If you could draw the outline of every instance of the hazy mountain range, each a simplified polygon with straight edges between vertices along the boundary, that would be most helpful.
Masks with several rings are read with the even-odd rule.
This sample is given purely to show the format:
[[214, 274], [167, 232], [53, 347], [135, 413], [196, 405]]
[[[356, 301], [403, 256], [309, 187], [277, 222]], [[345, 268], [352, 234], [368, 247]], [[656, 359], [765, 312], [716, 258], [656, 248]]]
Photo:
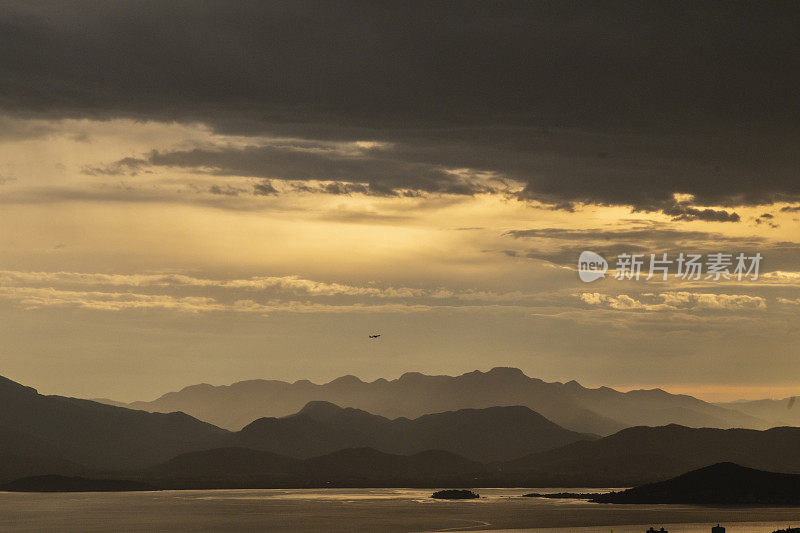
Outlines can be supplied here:
[[413, 454], [428, 450], [443, 450], [458, 454], [469, 459], [482, 462], [510, 460], [535, 451], [544, 451], [577, 441], [598, 439], [596, 435], [576, 433], [561, 427], [526, 407], [516, 406], [468, 409], [425, 415], [415, 419], [399, 418], [393, 420], [352, 408], [342, 408], [330, 403], [318, 401], [307, 404], [299, 413], [281, 418], [264, 418], [256, 420], [238, 432], [231, 434], [228, 440], [233, 445], [304, 458], [313, 457], [346, 448], [372, 448], [388, 453]]
[[372, 382], [364, 382], [353, 376], [344, 376], [322, 385], [303, 380], [292, 383], [272, 380], [254, 380], [238, 382], [228, 386], [196, 385], [166, 394], [151, 402], [133, 402], [128, 407], [155, 412], [181, 411], [226, 429], [237, 430], [261, 417], [281, 417], [297, 412], [310, 401], [323, 400], [345, 407], [352, 407], [390, 418], [402, 417], [415, 418], [425, 414], [470, 408], [475, 409], [499, 406], [526, 406], [565, 428], [578, 432], [607, 435], [631, 426], [678, 424], [695, 427], [740, 427], [763, 429], [774, 426], [769, 421], [727, 406], [715, 405], [690, 396], [670, 394], [660, 389], [620, 392], [607, 387], [585, 388], [575, 381], [550, 383], [526, 376], [520, 369], [499, 367], [486, 372], [475, 371], [458, 376], [430, 376], [418, 373], [407, 373], [394, 380], [379, 379]]
[[[237, 433], [225, 430], [181, 413], [151, 413], [65, 397], [40, 395], [33, 389], [0, 377], [0, 483], [26, 476], [51, 474], [136, 480], [160, 487], [351, 486], [478, 486], [626, 486], [666, 479], [692, 469], [724, 461], [776, 472], [800, 473], [800, 428], [784, 427], [767, 430], [691, 428], [676, 425], [628, 428], [603, 438], [567, 430], [525, 406], [502, 406], [434, 413], [414, 418], [389, 418], [321, 401], [308, 402], [299, 412], [285, 417], [256, 419]], [[477, 378], [497, 379], [497, 373], [477, 374]]]
[[750, 401], [741, 400], [732, 402], [718, 403], [716, 405], [728, 409], [732, 409], [765, 421], [771, 426], [800, 426], [800, 402], [797, 397], [791, 397], [778, 400], [769, 399], [765, 399]]
[[135, 470], [165, 461], [185, 452], [227, 447], [240, 447], [300, 458], [310, 458], [350, 448], [372, 448], [387, 453], [409, 455], [431, 450], [440, 450], [462, 455], [469, 460], [484, 462], [506, 460], [585, 439], [597, 439], [594, 435], [577, 433], [563, 428], [525, 407], [514, 406], [431, 414], [412, 420], [403, 418], [392, 420], [352, 408], [344, 409], [326, 402], [311, 402], [296, 414], [280, 418], [260, 418], [238, 432], [230, 432], [181, 413], [152, 413], [70, 398], [40, 395], [36, 390], [3, 378], [0, 382], [0, 454], [4, 459], [0, 477], [5, 479], [37, 474], [73, 474], [83, 470]]

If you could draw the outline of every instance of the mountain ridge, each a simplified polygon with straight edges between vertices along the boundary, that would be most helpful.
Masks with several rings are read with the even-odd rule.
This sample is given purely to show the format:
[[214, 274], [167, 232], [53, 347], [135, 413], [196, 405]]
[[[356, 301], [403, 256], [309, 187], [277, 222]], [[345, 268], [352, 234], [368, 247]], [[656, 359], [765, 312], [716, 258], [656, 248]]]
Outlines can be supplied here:
[[528, 376], [518, 368], [496, 367], [484, 372], [477, 370], [456, 376], [428, 375], [418, 372], [407, 372], [392, 381], [381, 378], [368, 382], [351, 375], [342, 376], [323, 384], [302, 380], [292, 382], [264, 379], [248, 380], [217, 386], [206, 384], [190, 385], [178, 391], [169, 392], [152, 401], [130, 403], [128, 407], [151, 411], [182, 411], [230, 430], [239, 430], [256, 419], [268, 416], [279, 417], [295, 413], [310, 401], [322, 400], [346, 407], [352, 407], [390, 418], [415, 418], [425, 414], [469, 408], [520, 405], [526, 406], [565, 428], [582, 433], [609, 435], [626, 427], [677, 423], [690, 426], [766, 428], [770, 425], [757, 417], [739, 412], [729, 407], [715, 405], [684, 394], [675, 395], [660, 389], [644, 389], [621, 392], [609, 387], [586, 388], [574, 380], [565, 383], [545, 381]]
[[5, 379], [0, 384], [0, 430], [0, 456], [10, 460], [0, 470], [0, 481], [15, 477], [51, 474], [70, 476], [107, 470], [123, 471], [142, 468], [187, 452], [226, 447], [239, 447], [302, 458], [308, 458], [351, 448], [374, 448], [386, 453], [409, 455], [435, 449], [465, 456], [468, 460], [484, 462], [508, 459], [596, 436], [566, 430], [526, 407], [511, 406], [443, 412], [411, 419], [391, 419], [352, 408], [344, 408], [325, 401], [311, 401], [296, 413], [285, 417], [256, 419], [239, 432], [230, 432], [194, 418], [182, 412], [156, 413], [106, 405], [87, 400], [39, 394], [33, 389]]
[[786, 425], [795, 426], [800, 426], [800, 395], [777, 399], [742, 400], [731, 402], [718, 402], [716, 405], [726, 408], [734, 409], [739, 411], [762, 419], [773, 425], [778, 426]]
[[[80, 476], [96, 480], [98, 473], [117, 472], [121, 478], [184, 454], [219, 449], [217, 459], [246, 465], [236, 454], [265, 453], [303, 461], [332, 454], [343, 459], [359, 456], [368, 470], [372, 456], [398, 465], [407, 459], [388, 459], [383, 456], [419, 456], [433, 469], [437, 452], [453, 466], [447, 475], [451, 482], [473, 480], [517, 486], [628, 486], [661, 480], [709, 464], [726, 461], [769, 471], [800, 473], [800, 427], [778, 427], [769, 430], [694, 428], [673, 424], [662, 426], [634, 426], [602, 438], [567, 430], [531, 408], [518, 405], [462, 409], [422, 415], [415, 418], [391, 418], [321, 400], [309, 402], [291, 416], [257, 418], [241, 431], [233, 433], [181, 413], [150, 413], [73, 398], [40, 395], [33, 389], [8, 380], [0, 380], [0, 456], [5, 462], [0, 470], [0, 482], [23, 476], [49, 475]], [[367, 484], [368, 471], [340, 471], [341, 483]], [[475, 372], [459, 384], [466, 393], [485, 376]], [[408, 375], [405, 380], [423, 384], [422, 393], [430, 380], [424, 375]], [[423, 482], [424, 477], [404, 478], [391, 475], [385, 481]], [[302, 483], [302, 476], [280, 482]], [[453, 390], [451, 378], [440, 378]], [[469, 470], [457, 473], [459, 463]], [[604, 391], [617, 401], [615, 391]], [[373, 452], [342, 452], [355, 449]], [[518, 375], [512, 379], [528, 383]], [[478, 472], [480, 477], [463, 477]], [[332, 472], [337, 465], [327, 465]]]
[[267, 417], [255, 420], [230, 437], [236, 445], [299, 457], [310, 457], [332, 452], [338, 449], [368, 447], [391, 453], [408, 455], [431, 449], [440, 449], [452, 452], [475, 461], [488, 462], [513, 459], [527, 453], [554, 448], [576, 441], [597, 439], [596, 435], [579, 433], [564, 429], [529, 408], [521, 406], [505, 406], [480, 409], [465, 409], [425, 415], [412, 419], [402, 417], [391, 419], [353, 408], [344, 408], [325, 401], [313, 401], [295, 414], [284, 417]]
[[780, 427], [767, 430], [700, 428], [693, 428], [672, 424], [666, 426], [652, 427], [642, 426], [627, 428], [615, 434], [598, 440], [575, 442], [562, 447], [533, 454], [494, 466], [501, 472], [517, 472], [520, 476], [544, 481], [548, 487], [547, 479], [557, 480], [565, 486], [630, 486], [662, 480], [714, 463], [729, 462], [760, 470], [800, 474], [800, 427]]

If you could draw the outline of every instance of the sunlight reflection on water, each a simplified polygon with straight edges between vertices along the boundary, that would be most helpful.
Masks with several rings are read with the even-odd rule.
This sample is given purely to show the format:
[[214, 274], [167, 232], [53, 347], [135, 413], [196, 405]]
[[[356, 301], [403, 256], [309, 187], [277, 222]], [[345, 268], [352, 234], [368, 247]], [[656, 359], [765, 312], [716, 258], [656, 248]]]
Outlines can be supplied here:
[[475, 500], [438, 500], [430, 498], [435, 489], [386, 488], [382, 489], [332, 489], [288, 490], [278, 489], [169, 491], [114, 493], [74, 493], [70, 494], [0, 493], [0, 532], [32, 532], [53, 531], [82, 533], [115, 531], [136, 532], [168, 531], [177, 532], [213, 531], [227, 533], [246, 531], [330, 532], [373, 531], [396, 533], [428, 531], [504, 531], [546, 533], [644, 533], [649, 526], [664, 527], [672, 533], [710, 533], [710, 528], [718, 521], [727, 527], [727, 533], [770, 533], [791, 523], [800, 524], [800, 508], [734, 508], [664, 505], [633, 506], [629, 505], [597, 504], [571, 499], [524, 498], [523, 494], [531, 492], [604, 492], [611, 489], [553, 488], [471, 488], [482, 496]]

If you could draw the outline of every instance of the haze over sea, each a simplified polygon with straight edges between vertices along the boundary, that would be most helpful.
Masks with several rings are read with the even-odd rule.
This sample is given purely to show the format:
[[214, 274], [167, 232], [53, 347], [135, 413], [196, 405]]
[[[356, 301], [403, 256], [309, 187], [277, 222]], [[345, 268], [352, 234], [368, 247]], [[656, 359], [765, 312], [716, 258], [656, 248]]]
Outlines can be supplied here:
[[422, 531], [578, 531], [589, 533], [613, 531], [617, 533], [642, 532], [650, 526], [665, 527], [672, 533], [706, 533], [719, 521], [732, 533], [768, 533], [791, 524], [800, 524], [800, 507], [770, 508], [736, 508], [672, 505], [611, 505], [572, 500], [549, 500], [520, 497], [526, 492], [595, 491], [606, 489], [550, 489], [494, 488], [478, 490], [482, 499], [467, 501], [443, 501], [430, 499], [431, 489], [349, 489], [168, 491], [113, 493], [0, 493], [0, 531], [29, 532], [53, 531], [72, 532], [108, 531], [112, 523], [114, 531], [134, 532], [143, 531], [211, 531], [220, 532], [263, 531], [385, 531], [389, 532]]

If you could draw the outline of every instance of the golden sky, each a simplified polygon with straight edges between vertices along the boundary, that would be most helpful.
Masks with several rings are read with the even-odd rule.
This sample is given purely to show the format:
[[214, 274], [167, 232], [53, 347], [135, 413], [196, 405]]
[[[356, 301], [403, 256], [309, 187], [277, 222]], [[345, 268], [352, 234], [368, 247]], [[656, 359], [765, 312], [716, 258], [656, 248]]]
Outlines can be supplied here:
[[[513, 198], [514, 184], [502, 192], [467, 195], [442, 194], [408, 197], [338, 194], [294, 189], [296, 180], [271, 180], [280, 193], [260, 196], [250, 192], [260, 181], [248, 176], [218, 176], [204, 168], [149, 167], [117, 174], [94, 172], [116, 161], [193, 146], [228, 147], [245, 141], [214, 133], [204, 126], [152, 122], [71, 120], [33, 121], [6, 119], [9, 129], [43, 131], [25, 138], [3, 138], [0, 232], [0, 299], [5, 373], [49, 392], [134, 399], [147, 397], [197, 381], [224, 383], [255, 377], [327, 380], [349, 372], [366, 378], [393, 377], [407, 370], [454, 373], [501, 365], [513, 365], [544, 379], [630, 387], [670, 385], [677, 391], [699, 390], [726, 399], [788, 393], [796, 364], [797, 276], [777, 278], [769, 267], [760, 281], [579, 281], [576, 273], [577, 249], [670, 251], [757, 249], [782, 272], [796, 256], [787, 254], [783, 243], [799, 233], [797, 216], [776, 206], [736, 208], [741, 222], [674, 221], [667, 215], [614, 206], [578, 206], [571, 212]], [[666, 294], [689, 294], [678, 303], [664, 304]], [[769, 225], [755, 221], [766, 210], [774, 214]], [[237, 194], [214, 194], [213, 186], [237, 189]], [[368, 342], [370, 332], [382, 332], [381, 342]], [[542, 230], [524, 238], [509, 232]], [[246, 142], [273, 143], [273, 138], [250, 139]], [[622, 305], [621, 296], [643, 304]]]
[[[450, 374], [513, 365], [538, 378], [626, 388], [661, 387], [717, 400], [788, 395], [797, 389], [800, 304], [800, 162], [796, 81], [799, 52], [793, 14], [757, 13], [732, 5], [723, 15], [699, 5], [690, 21], [674, 8], [610, 10], [530, 3], [498, 8], [492, 15], [466, 6], [393, 6], [392, 14], [361, 5], [359, 18], [328, 6], [257, 4], [235, 11], [222, 2], [184, 5], [179, 27], [168, 7], [110, 3], [102, 9], [11, 2], [5, 9], [0, 49], [15, 51], [0, 64], [0, 373], [49, 393], [142, 400], [197, 382], [220, 384], [255, 378], [330, 380], [344, 374], [393, 378], [407, 371]], [[759, 280], [615, 280], [614, 264], [618, 254], [762, 253]], [[601, 253], [613, 267], [605, 278], [589, 284], [579, 281], [576, 260], [583, 249]]]

